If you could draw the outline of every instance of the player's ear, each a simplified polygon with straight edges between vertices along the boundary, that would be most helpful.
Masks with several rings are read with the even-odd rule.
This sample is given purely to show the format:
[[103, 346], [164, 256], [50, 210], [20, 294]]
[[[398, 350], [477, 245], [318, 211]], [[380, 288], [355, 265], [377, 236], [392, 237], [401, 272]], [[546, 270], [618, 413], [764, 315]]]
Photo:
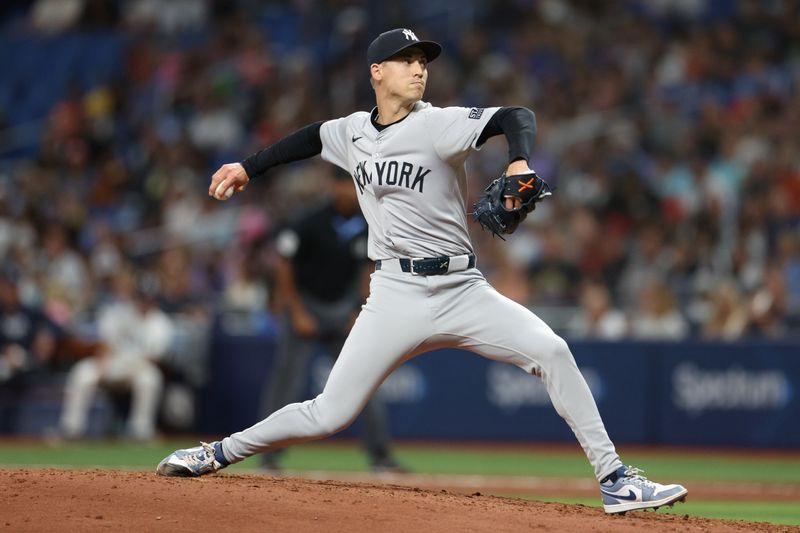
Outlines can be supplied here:
[[371, 78], [373, 81], [380, 81], [382, 78], [382, 69], [381, 64], [375, 63], [370, 65], [370, 70]]

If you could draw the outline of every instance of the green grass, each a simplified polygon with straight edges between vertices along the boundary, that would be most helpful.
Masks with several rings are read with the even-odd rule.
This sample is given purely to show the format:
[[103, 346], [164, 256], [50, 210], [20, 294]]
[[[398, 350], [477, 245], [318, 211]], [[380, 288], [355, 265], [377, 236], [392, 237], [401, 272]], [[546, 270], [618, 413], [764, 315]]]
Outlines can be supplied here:
[[781, 457], [767, 458], [754, 456], [723, 454], [719, 455], [712, 452], [697, 452], [696, 454], [667, 457], [654, 454], [626, 454], [624, 460], [645, 469], [647, 475], [663, 473], [673, 478], [688, 482], [692, 480], [707, 481], [728, 481], [739, 482], [743, 481], [800, 484], [800, 454], [792, 458]]
[[175, 447], [171, 444], [159, 445], [149, 444], [145, 445], [103, 442], [71, 443], [52, 445], [44, 443], [28, 442], [0, 442], [0, 465], [7, 467], [46, 467], [50, 466], [83, 468], [90, 467], [132, 469], [139, 469], [153, 466], [154, 459], [158, 463], [159, 455], [168, 453]]
[[[397, 447], [397, 457], [416, 472], [438, 474], [503, 475], [588, 478], [593, 474], [590, 467], [580, 450], [536, 449], [526, 451], [521, 448], [494, 449], [454, 444], [404, 444]], [[769, 458], [734, 454], [706, 452], [684, 453], [679, 455], [637, 451], [623, 455], [625, 461], [645, 469], [647, 475], [656, 478], [708, 481], [759, 482], [800, 484], [800, 455]], [[0, 465], [135, 468], [150, 468], [175, 448], [197, 445], [192, 439], [152, 444], [135, 444], [102, 441], [53, 445], [37, 442], [0, 442]], [[287, 470], [359, 471], [367, 469], [368, 463], [358, 445], [340, 441], [297, 445], [285, 453], [282, 463]], [[258, 469], [258, 458], [254, 457], [232, 467], [237, 470]]]
[[[592, 471], [583, 455], [578, 448], [531, 448], [513, 447], [494, 449], [454, 444], [409, 444], [397, 445], [397, 458], [416, 473], [509, 476], [570, 477], [591, 479]], [[637, 449], [623, 456], [625, 461], [646, 469], [647, 475], [657, 480], [682, 482], [690, 485], [692, 481], [745, 483], [754, 482], [800, 486], [800, 453], [762, 457], [715, 451], [685, 451], [679, 454]], [[55, 445], [38, 442], [0, 441], [0, 467], [45, 467], [49, 466], [81, 468], [153, 469], [156, 463], [176, 448], [196, 445], [192, 438], [155, 444], [137, 444], [110, 442], [71, 443]], [[694, 499], [690, 495], [689, 500], [668, 512], [718, 518], [748, 520], [800, 525], [800, 502], [726, 501], [706, 501]], [[289, 449], [282, 459], [283, 468], [293, 471], [365, 471], [368, 467], [366, 457], [357, 444], [335, 440], [297, 446]], [[231, 467], [235, 471], [255, 471], [258, 467], [258, 458], [254, 457]], [[599, 506], [599, 499], [536, 499]]]

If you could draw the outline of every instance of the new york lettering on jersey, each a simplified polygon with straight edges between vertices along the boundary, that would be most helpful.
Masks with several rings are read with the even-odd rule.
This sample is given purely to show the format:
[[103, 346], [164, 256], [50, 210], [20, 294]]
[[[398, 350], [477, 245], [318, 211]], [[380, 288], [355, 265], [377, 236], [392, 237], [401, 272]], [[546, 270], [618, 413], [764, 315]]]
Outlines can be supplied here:
[[385, 185], [403, 187], [423, 193], [424, 179], [432, 170], [406, 161], [388, 160], [383, 161], [374, 163], [375, 172], [371, 173], [366, 170], [370, 162], [366, 161], [359, 162], [353, 173], [360, 194], [364, 193], [365, 187], [373, 182], [373, 174], [377, 186]]

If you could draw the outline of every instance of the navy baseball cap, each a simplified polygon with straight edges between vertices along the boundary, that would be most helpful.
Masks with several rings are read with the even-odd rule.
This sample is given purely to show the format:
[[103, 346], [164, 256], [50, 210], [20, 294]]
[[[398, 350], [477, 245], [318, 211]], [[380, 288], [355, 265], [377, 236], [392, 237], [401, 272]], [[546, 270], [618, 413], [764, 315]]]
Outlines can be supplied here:
[[383, 33], [373, 40], [369, 46], [367, 52], [368, 65], [382, 62], [401, 51], [407, 48], [414, 46], [418, 47], [422, 50], [426, 57], [428, 62], [432, 61], [439, 56], [442, 50], [441, 45], [433, 41], [419, 40], [412, 30], [402, 28], [398, 28]]

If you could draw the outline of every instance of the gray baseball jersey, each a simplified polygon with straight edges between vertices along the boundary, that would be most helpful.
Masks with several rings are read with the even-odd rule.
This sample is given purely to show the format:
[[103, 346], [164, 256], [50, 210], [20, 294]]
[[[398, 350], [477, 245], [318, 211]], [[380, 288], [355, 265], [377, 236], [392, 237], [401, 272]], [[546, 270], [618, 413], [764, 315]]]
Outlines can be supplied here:
[[489, 119], [499, 108], [439, 108], [417, 101], [412, 112], [403, 120], [379, 132], [372, 124], [369, 112], [358, 112], [343, 118], [326, 122], [321, 126], [322, 158], [344, 169], [353, 175], [359, 195], [360, 206], [369, 224], [369, 257], [374, 260], [398, 257], [428, 257], [474, 253], [467, 231], [465, 161]]
[[[237, 462], [253, 454], [331, 435], [350, 425], [389, 373], [409, 359], [430, 350], [445, 347], [462, 348], [500, 362], [513, 364], [542, 378], [553, 404], [572, 429], [600, 480], [623, 465], [608, 437], [594, 401], [566, 343], [531, 311], [496, 292], [466, 257], [473, 252], [467, 230], [465, 161], [496, 108], [437, 108], [419, 101], [404, 119], [378, 131], [371, 122], [369, 113], [361, 112], [324, 123], [320, 130], [323, 158], [352, 173], [362, 209], [369, 225], [368, 255], [382, 265], [372, 274], [370, 293], [333, 368], [322, 393], [314, 399], [285, 406], [257, 424], [222, 440], [222, 451], [229, 462]], [[443, 275], [412, 275], [399, 259], [440, 257], [451, 256], [443, 263], [456, 266]]]

